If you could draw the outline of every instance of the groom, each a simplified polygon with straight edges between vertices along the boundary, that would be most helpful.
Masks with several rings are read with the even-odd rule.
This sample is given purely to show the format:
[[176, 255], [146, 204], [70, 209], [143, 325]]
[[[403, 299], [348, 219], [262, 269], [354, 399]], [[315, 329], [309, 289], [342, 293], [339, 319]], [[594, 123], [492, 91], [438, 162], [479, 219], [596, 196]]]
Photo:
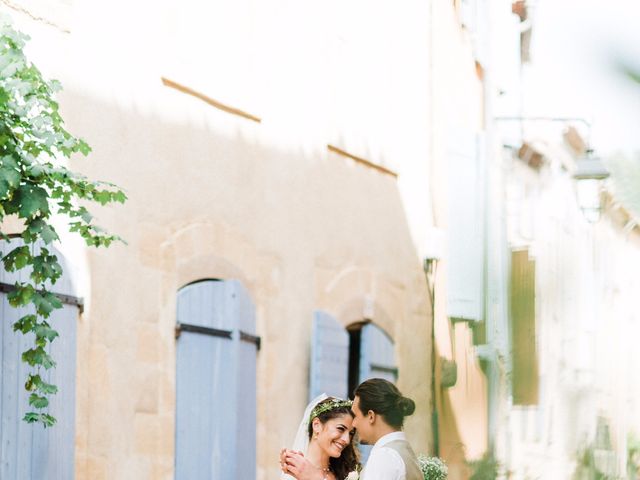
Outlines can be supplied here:
[[[354, 414], [353, 425], [358, 433], [361, 443], [373, 445], [366, 467], [361, 475], [360, 480], [424, 480], [416, 456], [402, 430], [404, 417], [411, 415], [415, 409], [415, 403], [410, 399], [403, 396], [394, 384], [384, 379], [374, 378], [365, 381], [356, 388], [352, 410]], [[323, 474], [303, 457], [298, 457], [295, 466], [296, 473], [295, 477], [299, 480], [323, 480]]]

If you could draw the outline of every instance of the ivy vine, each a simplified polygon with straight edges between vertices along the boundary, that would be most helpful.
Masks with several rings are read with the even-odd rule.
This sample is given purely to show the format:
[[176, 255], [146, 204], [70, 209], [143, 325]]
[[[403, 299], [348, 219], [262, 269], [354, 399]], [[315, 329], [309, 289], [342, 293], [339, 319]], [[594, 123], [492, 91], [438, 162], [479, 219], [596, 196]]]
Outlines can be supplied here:
[[66, 131], [54, 94], [62, 88], [58, 82], [45, 80], [40, 72], [25, 56], [23, 49], [29, 37], [15, 30], [9, 21], [3, 20], [0, 26], [0, 226], [5, 219], [18, 217], [22, 222], [21, 232], [10, 236], [22, 238], [21, 246], [9, 242], [9, 236], [0, 231], [4, 246], [0, 256], [4, 268], [8, 273], [23, 270], [29, 273], [27, 280], [15, 282], [14, 289], [7, 294], [9, 304], [16, 308], [30, 306], [29, 312], [13, 324], [13, 330], [33, 338], [32, 347], [22, 353], [22, 361], [33, 367], [25, 380], [25, 389], [30, 392], [29, 403], [32, 408], [22, 419], [30, 423], [40, 423], [47, 427], [54, 425], [56, 419], [47, 412], [49, 396], [57, 392], [57, 386], [46, 382], [43, 371], [55, 367], [56, 363], [49, 353], [49, 345], [59, 335], [50, 321], [51, 312], [62, 307], [60, 299], [54, 294], [51, 288], [63, 274], [63, 270], [50, 244], [60, 239], [52, 223], [53, 216], [67, 218], [69, 231], [79, 233], [89, 246], [107, 246], [121, 238], [106, 232], [94, 223], [92, 215], [83, 204], [94, 202], [104, 205], [113, 202], [125, 203], [126, 195], [116, 186], [106, 182], [93, 181], [65, 167], [67, 160], [77, 153], [87, 156], [91, 149], [87, 143]]

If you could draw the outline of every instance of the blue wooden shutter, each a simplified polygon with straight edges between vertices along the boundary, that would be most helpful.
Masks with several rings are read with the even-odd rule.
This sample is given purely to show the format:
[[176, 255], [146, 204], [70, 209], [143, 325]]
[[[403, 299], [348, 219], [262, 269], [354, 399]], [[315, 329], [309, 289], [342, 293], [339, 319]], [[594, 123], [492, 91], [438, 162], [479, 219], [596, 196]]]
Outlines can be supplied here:
[[361, 335], [360, 368], [359, 381], [362, 382], [367, 379], [372, 378], [384, 378], [394, 383], [397, 379], [398, 373], [395, 361], [394, 344], [384, 331], [379, 328], [375, 324], [369, 323], [362, 328]]
[[[395, 360], [394, 345], [392, 341], [385, 332], [373, 323], [369, 323], [364, 325], [361, 331], [359, 373], [359, 383], [371, 378], [383, 378], [395, 383], [398, 376], [398, 372]], [[360, 445], [361, 462], [366, 465], [372, 446]]]
[[237, 350], [237, 373], [236, 423], [237, 427], [235, 459], [237, 470], [234, 478], [251, 480], [256, 478], [256, 463], [257, 459], [256, 446], [257, 441], [256, 434], [257, 421], [256, 416], [257, 383], [256, 362], [258, 344], [251, 342], [251, 337], [255, 337], [256, 332], [255, 313], [255, 308], [248, 293], [239, 281], [233, 280], [226, 283], [233, 300], [231, 304], [233, 309], [232, 316], [236, 322], [236, 329], [234, 339]]
[[479, 321], [483, 319], [484, 231], [484, 174], [482, 158], [483, 146], [482, 140], [471, 131], [459, 129], [450, 137], [447, 151], [448, 173], [447, 256], [447, 315], [451, 318]]
[[[176, 480], [199, 479], [255, 478], [256, 445], [256, 344], [242, 339], [255, 334], [255, 317], [253, 304], [239, 281], [205, 281], [190, 285], [180, 290], [178, 297], [178, 324], [183, 327], [177, 342], [176, 419]], [[218, 330], [219, 336], [209, 334]]]
[[321, 393], [342, 398], [346, 398], [348, 394], [349, 340], [349, 335], [342, 325], [330, 315], [321, 311], [316, 311], [313, 318], [310, 370], [310, 382], [309, 399], [311, 400]]
[[[60, 335], [50, 346], [49, 352], [57, 362], [55, 369], [40, 372], [43, 379], [58, 386], [60, 392], [51, 396], [49, 411], [57, 420], [55, 427], [46, 429], [40, 425], [27, 424], [21, 420], [27, 411], [31, 409], [28, 404], [28, 393], [24, 389], [24, 383], [31, 367], [21, 361], [21, 353], [33, 345], [32, 334], [26, 336], [13, 332], [12, 323], [34, 310], [30, 308], [14, 309], [9, 305], [5, 294], [0, 292], [0, 361], [2, 372], [0, 379], [0, 479], [68, 480], [74, 478], [76, 367], [76, 324], [78, 317], [78, 307], [65, 304], [62, 309], [54, 311], [49, 320]], [[71, 282], [66, 274], [50, 290], [67, 295], [74, 295]], [[0, 269], [0, 282], [11, 284], [28, 277], [29, 273], [9, 274]], [[2, 241], [0, 249], [5, 254], [22, 243], [14, 241], [9, 244]], [[68, 268], [59, 252], [55, 252], [65, 272]]]

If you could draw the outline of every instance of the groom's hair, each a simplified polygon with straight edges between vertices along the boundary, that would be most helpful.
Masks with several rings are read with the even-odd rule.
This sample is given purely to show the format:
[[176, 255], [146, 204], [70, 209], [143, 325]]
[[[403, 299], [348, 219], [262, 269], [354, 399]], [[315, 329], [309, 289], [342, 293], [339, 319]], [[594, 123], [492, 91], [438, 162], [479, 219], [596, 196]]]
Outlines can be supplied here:
[[403, 426], [404, 417], [412, 414], [415, 410], [415, 402], [409, 398], [403, 396], [396, 386], [392, 383], [384, 379], [378, 378], [374, 378], [365, 381], [358, 386], [355, 390], [354, 395], [359, 397], [359, 407], [364, 416], [370, 410], [382, 416], [387, 424], [398, 429]]

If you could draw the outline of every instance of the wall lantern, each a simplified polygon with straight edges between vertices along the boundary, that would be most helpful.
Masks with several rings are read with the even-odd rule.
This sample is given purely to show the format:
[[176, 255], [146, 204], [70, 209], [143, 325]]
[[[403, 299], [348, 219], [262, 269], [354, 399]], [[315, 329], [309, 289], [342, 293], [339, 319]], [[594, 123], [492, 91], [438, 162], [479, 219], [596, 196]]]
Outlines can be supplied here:
[[576, 168], [573, 177], [577, 182], [577, 197], [578, 205], [587, 221], [591, 223], [597, 222], [600, 218], [603, 207], [603, 199], [601, 194], [603, 181], [609, 177], [609, 173], [599, 158], [594, 156], [592, 150], [587, 150], [586, 155], [578, 160], [576, 164]]

